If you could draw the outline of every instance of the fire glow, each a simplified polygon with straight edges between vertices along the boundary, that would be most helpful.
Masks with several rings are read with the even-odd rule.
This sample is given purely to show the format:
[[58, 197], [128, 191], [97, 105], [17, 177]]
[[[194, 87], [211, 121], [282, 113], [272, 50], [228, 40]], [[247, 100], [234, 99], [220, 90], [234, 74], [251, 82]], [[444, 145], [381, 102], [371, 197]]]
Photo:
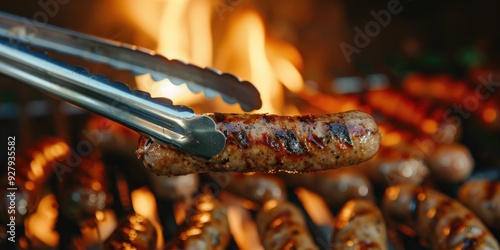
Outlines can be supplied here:
[[[144, 32], [157, 39], [157, 44], [154, 50], [170, 59], [176, 59], [188, 62], [203, 67], [212, 67], [238, 76], [253, 83], [260, 92], [263, 106], [255, 112], [266, 113], [283, 114], [285, 102], [284, 97], [284, 88], [295, 93], [302, 91], [304, 85], [300, 70], [302, 60], [299, 51], [288, 43], [267, 37], [263, 18], [249, 7], [242, 4], [232, 11], [226, 13], [223, 21], [214, 14], [216, 10], [212, 5], [212, 1], [204, 0], [163, 1], [162, 10], [157, 19], [150, 17], [156, 15], [146, 12], [136, 12], [133, 5], [125, 4], [123, 8]], [[194, 94], [184, 85], [176, 86], [166, 79], [158, 83], [153, 82], [149, 75], [143, 75], [135, 78], [139, 89], [150, 92], [154, 96], [162, 96], [172, 99], [175, 104], [179, 104], [192, 106], [204, 101], [202, 94]], [[241, 112], [240, 107], [223, 104], [218, 96], [210, 110], [200, 110], [204, 112], [222, 111], [227, 112]], [[158, 27], [157, 31], [151, 28]]]

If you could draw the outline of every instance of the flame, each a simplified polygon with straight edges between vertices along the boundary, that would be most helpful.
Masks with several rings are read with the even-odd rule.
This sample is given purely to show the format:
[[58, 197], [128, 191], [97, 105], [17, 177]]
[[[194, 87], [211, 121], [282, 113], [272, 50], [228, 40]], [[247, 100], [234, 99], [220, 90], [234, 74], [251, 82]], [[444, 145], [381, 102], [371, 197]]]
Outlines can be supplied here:
[[262, 250], [263, 246], [260, 244], [260, 240], [256, 224], [251, 215], [249, 211], [240, 204], [238, 199], [229, 195], [223, 194], [223, 200], [227, 207], [227, 213], [231, 235], [232, 235], [239, 249], [244, 250]]
[[329, 209], [328, 206], [322, 197], [318, 195], [303, 188], [297, 188], [296, 191], [298, 197], [307, 212], [311, 217], [312, 221], [317, 225], [331, 226], [334, 218]]
[[421, 130], [428, 134], [433, 134], [438, 128], [438, 123], [435, 121], [431, 119], [426, 119], [422, 122], [421, 126]]
[[[176, 59], [189, 62], [202, 67], [210, 66], [212, 61], [212, 40], [210, 22], [211, 17], [210, 6], [210, 1], [204, 0], [165, 0], [162, 7], [160, 25], [157, 25], [158, 21], [149, 19], [149, 24], [140, 26], [159, 27], [156, 31], [158, 34], [156, 51], [170, 59]], [[175, 104], [192, 105], [200, 101], [203, 96], [201, 93], [196, 94], [191, 92], [184, 83], [178, 86], [173, 84], [167, 79], [157, 82], [153, 81], [149, 75], [136, 76], [137, 87], [152, 94], [153, 98], [162, 96], [172, 99]], [[139, 19], [134, 20], [139, 23], [145, 23]], [[138, 11], [146, 14], [144, 11]]]
[[299, 70], [299, 67], [302, 67], [302, 59], [300, 53], [296, 48], [289, 44], [283, 42], [271, 40], [267, 44], [267, 55], [275, 73], [278, 80], [290, 91], [296, 94], [304, 92], [306, 87], [305, 87], [303, 78]]
[[91, 246], [102, 242], [109, 237], [117, 226], [117, 220], [116, 215], [114, 211], [110, 209], [100, 210], [95, 212], [95, 224], [91, 223], [92, 224], [85, 224], [81, 226], [80, 231], [81, 232], [83, 241], [86, 246]]
[[[40, 151], [36, 151], [32, 153], [32, 159], [30, 165], [31, 171], [27, 173], [28, 179], [34, 181], [34, 180], [43, 176], [46, 170], [47, 164], [65, 155], [69, 152], [69, 147], [66, 143], [62, 142], [56, 142], [58, 143], [49, 144], [45, 145]], [[29, 190], [29, 185], [27, 187]]]
[[45, 244], [50, 247], [56, 248], [59, 242], [59, 234], [54, 230], [58, 215], [57, 204], [56, 198], [54, 194], [50, 194], [43, 197], [40, 201], [37, 208], [36, 212], [28, 217], [25, 221], [26, 228], [26, 234], [28, 238], [35, 238], [39, 240]]
[[242, 78], [250, 80], [260, 92], [263, 105], [259, 112], [280, 113], [284, 102], [283, 95], [283, 90], [269, 61], [266, 52], [266, 41], [264, 25], [261, 17], [255, 11], [247, 10], [240, 13], [232, 21], [227, 30], [227, 34], [220, 44], [220, 53], [218, 54], [214, 63], [215, 68], [232, 72]]
[[490, 107], [483, 110], [482, 116], [483, 120], [487, 123], [492, 123], [496, 120], [497, 116], [497, 111], [493, 108]]
[[[299, 112], [291, 107], [284, 108], [284, 87], [295, 94], [303, 91], [304, 83], [300, 70], [302, 63], [301, 55], [296, 48], [285, 42], [271, 39], [266, 36], [266, 32], [262, 18], [255, 11], [247, 10], [244, 6], [225, 14], [224, 21], [214, 18], [213, 0], [166, 0], [158, 2], [145, 4], [144, 8], [149, 11], [137, 11], [137, 6], [127, 0], [121, 7], [131, 21], [149, 37], [157, 41], [157, 45], [153, 49], [170, 59], [176, 59], [195, 64], [202, 67], [212, 67], [222, 71], [231, 73], [245, 80], [252, 82], [260, 92], [263, 105], [257, 112], [261, 113], [265, 112], [278, 114]], [[136, 76], [137, 88], [149, 92], [155, 97], [162, 96], [172, 99], [175, 104], [194, 106], [204, 101], [203, 94], [193, 94], [185, 85], [175, 86], [168, 80], [154, 82], [149, 75]], [[238, 106], [224, 104], [220, 98], [216, 97], [213, 106], [199, 105], [203, 112], [212, 112], [216, 109], [221, 112], [242, 112]]]
[[135, 212], [141, 215], [151, 222], [155, 228], [157, 233], [157, 249], [161, 249], [164, 243], [163, 235], [158, 213], [157, 208], [156, 200], [153, 193], [146, 187], [142, 187], [131, 192], [131, 198], [132, 206]]

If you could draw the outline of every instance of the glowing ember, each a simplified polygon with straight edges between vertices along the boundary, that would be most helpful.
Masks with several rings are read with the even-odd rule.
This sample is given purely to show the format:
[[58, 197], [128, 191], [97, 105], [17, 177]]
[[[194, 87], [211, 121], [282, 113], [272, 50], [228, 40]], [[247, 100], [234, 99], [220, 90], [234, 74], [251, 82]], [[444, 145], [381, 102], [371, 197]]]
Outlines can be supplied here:
[[57, 208], [58, 206], [55, 195], [50, 194], [43, 197], [38, 204], [37, 211], [25, 220], [26, 230], [26, 234], [28, 238], [33, 238], [37, 239], [41, 241], [48, 246], [53, 247], [57, 247], [59, 240], [59, 234], [54, 230], [58, 215], [58, 211]]
[[488, 108], [484, 110], [483, 113], [482, 117], [485, 122], [490, 123], [494, 122], [497, 118], [497, 111], [493, 108]]

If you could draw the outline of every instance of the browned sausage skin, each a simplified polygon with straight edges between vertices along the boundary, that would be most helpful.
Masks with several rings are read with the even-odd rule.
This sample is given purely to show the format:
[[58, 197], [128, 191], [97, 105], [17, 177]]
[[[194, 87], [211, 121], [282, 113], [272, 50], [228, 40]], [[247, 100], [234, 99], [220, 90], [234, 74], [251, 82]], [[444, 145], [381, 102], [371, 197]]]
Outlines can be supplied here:
[[295, 249], [310, 250], [318, 249], [313, 240], [309, 232], [303, 215], [297, 207], [288, 201], [268, 200], [263, 206], [257, 215], [256, 220], [257, 226], [263, 247], [267, 250], [280, 250], [284, 249], [289, 250]]
[[458, 183], [465, 180], [472, 173], [474, 166], [474, 160], [468, 148], [461, 144], [455, 143], [450, 144], [439, 144], [436, 148], [426, 159], [428, 166], [431, 171], [433, 177], [439, 181], [451, 183]]
[[498, 233], [500, 233], [500, 182], [496, 182], [487, 180], [473, 180], [467, 182], [461, 186], [458, 195], [458, 199], [466, 206], [474, 212], [488, 226]]
[[358, 111], [347, 112], [327, 115], [282, 116], [263, 114], [226, 114], [218, 113], [209, 115], [216, 123], [217, 128], [227, 136], [226, 146], [222, 152], [207, 161], [183, 152], [172, 146], [162, 146], [145, 137], [141, 137], [136, 155], [143, 160], [146, 167], [159, 175], [183, 175], [192, 173], [214, 171], [225, 172], [229, 171], [242, 172], [311, 172], [357, 164], [371, 158], [378, 150], [381, 136], [376, 124], [371, 115]]
[[469, 210], [458, 202], [441, 193], [430, 188], [415, 186], [411, 184], [400, 184], [386, 188], [383, 204], [383, 210], [386, 215], [393, 220], [409, 227], [417, 233], [421, 239], [430, 244], [431, 249], [500, 249], [498, 243], [491, 233], [481, 221]]
[[283, 174], [282, 176], [288, 186], [300, 186], [318, 194], [322, 197], [331, 209], [337, 211], [347, 202], [352, 199], [360, 198], [369, 199], [373, 199], [373, 188], [371, 183], [363, 173], [354, 168], [342, 168], [338, 169], [316, 173], [296, 174]]
[[209, 250], [222, 250], [226, 249], [230, 239], [229, 223], [228, 223], [226, 207], [219, 201], [210, 195], [203, 194], [197, 197], [190, 211], [188, 211], [188, 217], [182, 231], [177, 235], [175, 239], [168, 243], [165, 249], [194, 250], [202, 249]]
[[243, 198], [253, 202], [258, 205], [262, 205], [268, 200], [282, 200], [286, 199], [286, 195], [285, 186], [284, 182], [279, 178], [275, 176], [268, 174], [264, 174], [258, 173], [250, 175], [246, 174], [236, 173], [231, 176], [229, 183], [225, 188], [225, 189], [230, 192]]
[[384, 220], [378, 207], [371, 201], [363, 199], [356, 199], [348, 202], [343, 206], [338, 215], [334, 227], [334, 231], [331, 242], [331, 249], [365, 250], [383, 250], [387, 249], [387, 234]]

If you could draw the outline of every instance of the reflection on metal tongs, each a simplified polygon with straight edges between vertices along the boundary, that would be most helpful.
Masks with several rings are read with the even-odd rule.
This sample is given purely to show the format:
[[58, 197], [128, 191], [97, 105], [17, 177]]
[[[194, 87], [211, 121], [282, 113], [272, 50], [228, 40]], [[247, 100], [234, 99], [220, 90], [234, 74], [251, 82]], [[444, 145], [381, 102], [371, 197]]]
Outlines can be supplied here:
[[94, 62], [104, 63], [119, 69], [126, 69], [137, 75], [150, 73], [154, 80], [168, 79], [175, 84], [185, 83], [192, 92], [203, 91], [209, 99], [219, 93], [227, 103], [239, 103], [244, 111], [248, 111], [260, 108], [261, 104], [259, 93], [253, 85], [232, 75], [218, 72], [212, 69], [202, 68], [176, 60], [171, 60], [144, 49], [96, 38], [79, 33], [47, 25], [39, 28], [30, 20], [0, 12], [0, 73], [14, 78], [63, 100], [113, 120], [151, 137], [162, 144], [171, 144], [191, 154], [208, 159], [222, 151], [225, 146], [225, 136], [215, 128], [215, 122], [207, 116], [195, 114], [190, 107], [174, 105], [168, 98], [152, 98], [148, 93], [130, 89], [127, 85], [117, 82], [110, 82], [105, 76], [92, 74], [85, 69], [71, 66], [63, 62], [52, 59], [44, 53], [32, 51], [27, 45], [79, 57]]

